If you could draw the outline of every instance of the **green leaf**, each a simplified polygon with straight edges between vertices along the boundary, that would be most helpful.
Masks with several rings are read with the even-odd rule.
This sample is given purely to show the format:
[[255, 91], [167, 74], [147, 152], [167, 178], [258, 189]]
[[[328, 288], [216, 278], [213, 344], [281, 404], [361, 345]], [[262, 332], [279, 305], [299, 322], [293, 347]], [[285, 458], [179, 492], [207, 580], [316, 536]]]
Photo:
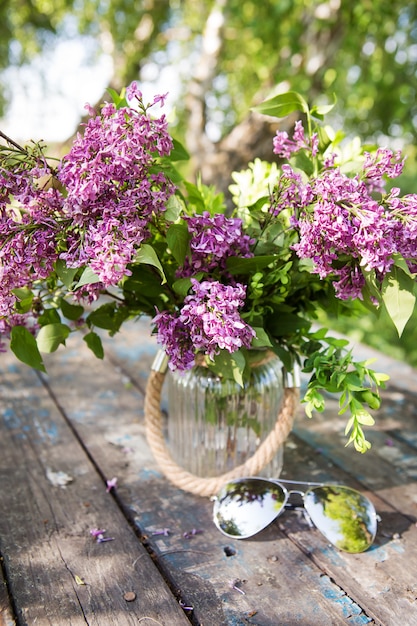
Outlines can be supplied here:
[[[355, 424], [355, 418], [351, 416], [348, 421], [346, 425], [344, 434], [347, 435]], [[353, 439], [349, 440], [352, 441], [352, 440]], [[340, 412], [339, 413], [340, 415]]]
[[362, 273], [365, 279], [366, 288], [363, 292], [367, 302], [371, 302], [371, 299], [374, 298], [379, 302], [381, 297], [380, 290], [380, 285], [378, 279], [377, 279], [375, 270], [366, 270], [361, 263], [362, 267], [361, 268]]
[[38, 321], [41, 326], [44, 326], [49, 324], [60, 323], [61, 321], [60, 315], [59, 315], [58, 311], [54, 308], [47, 308], [49, 309], [44, 309], [43, 313], [39, 316]]
[[167, 178], [175, 184], [179, 183], [183, 181], [183, 177], [181, 173], [175, 168], [171, 160], [167, 157], [163, 157], [161, 160], [161, 164], [156, 165], [149, 168], [149, 174], [157, 174], [162, 171]]
[[296, 167], [304, 172], [309, 176], [313, 175], [315, 168], [313, 161], [309, 158], [305, 152], [301, 151], [298, 151], [293, 160], [294, 160]]
[[95, 326], [109, 331], [114, 333], [119, 330], [121, 324], [126, 318], [126, 313], [122, 310], [116, 308], [116, 304], [113, 302], [109, 302], [100, 306], [89, 314], [86, 320], [89, 326]]
[[86, 267], [81, 276], [80, 279], [76, 285], [75, 284], [74, 290], [88, 284], [94, 284], [100, 282], [100, 279], [97, 274], [95, 274], [91, 268], [87, 267]]
[[11, 337], [10, 348], [18, 359], [30, 367], [46, 372], [46, 370], [34, 336], [23, 326], [16, 326], [11, 329]]
[[358, 423], [364, 425], [372, 426], [376, 423], [374, 419], [369, 412], [362, 408], [363, 409], [355, 413], [355, 417]]
[[219, 354], [215, 356], [214, 361], [207, 360], [208, 367], [218, 375], [229, 379], [231, 378], [237, 382], [240, 386], [244, 386], [243, 374], [246, 364], [245, 356], [239, 350], [231, 354], [226, 350], [221, 350]]
[[184, 181], [184, 186], [187, 192], [188, 202], [197, 208], [197, 212], [201, 212], [205, 209], [205, 205], [204, 198], [198, 186], [193, 183], [187, 182], [189, 181]]
[[162, 279], [162, 284], [166, 283], [166, 278], [164, 273], [163, 268], [157, 255], [154, 249], [151, 245], [147, 244], [142, 244], [136, 255], [135, 262], [147, 264], [157, 268], [161, 275]]
[[358, 375], [354, 372], [349, 372], [346, 376], [345, 382], [347, 387], [350, 391], [359, 391], [363, 389], [363, 382]]
[[186, 224], [172, 224], [169, 228], [166, 235], [168, 246], [179, 265], [183, 265], [188, 252], [189, 252], [189, 242], [191, 238]]
[[60, 323], [44, 325], [40, 330], [36, 339], [38, 348], [42, 352], [50, 353], [56, 351], [60, 344], [66, 345], [64, 344], [70, 333], [70, 329], [67, 325]]
[[34, 296], [33, 292], [27, 287], [20, 288], [12, 289], [12, 293], [19, 299], [16, 303], [16, 311], [23, 314], [29, 311], [32, 307], [33, 300]]
[[333, 109], [337, 102], [337, 98], [335, 94], [333, 94], [333, 102], [329, 104], [318, 105], [314, 105], [311, 109], [311, 115], [321, 120], [322, 120], [325, 115], [326, 115]]
[[59, 279], [69, 290], [73, 283], [75, 277], [80, 268], [68, 268], [63, 260], [59, 259], [56, 261], [55, 268], [56, 272]]
[[397, 266], [393, 266], [391, 272], [384, 277], [382, 288], [382, 299], [386, 309], [396, 328], [400, 337], [405, 327], [413, 312], [416, 298], [413, 292], [414, 288], [414, 281], [410, 276]]
[[246, 361], [244, 355], [238, 350], [230, 355], [232, 363], [232, 371], [234, 380], [241, 386], [243, 387], [244, 383], [243, 377], [243, 373], [246, 365]]
[[307, 103], [302, 96], [295, 92], [289, 90], [289, 92], [275, 96], [263, 102], [259, 105], [255, 106], [252, 110], [256, 111], [261, 114], [268, 115], [280, 118], [285, 117], [291, 113], [296, 111], [300, 111], [309, 114], [309, 108]]
[[317, 129], [317, 133], [319, 138], [319, 148], [320, 152], [324, 153], [325, 151], [331, 143], [331, 140], [326, 129], [321, 126], [320, 125]]
[[306, 404], [305, 410], [307, 417], [312, 418], [314, 410], [319, 412], [323, 412], [325, 407], [325, 400], [323, 396], [320, 392], [313, 388], [309, 387], [302, 401], [302, 402]]
[[227, 260], [227, 269], [232, 275], [245, 274], [250, 274], [258, 271], [271, 264], [276, 260], [276, 256], [272, 255], [266, 255], [264, 256], [257, 256], [248, 258], [234, 257], [229, 257]]
[[183, 297], [185, 297], [188, 293], [191, 287], [191, 279], [189, 278], [182, 278], [175, 281], [172, 286], [173, 290], [179, 295]]
[[99, 335], [93, 331], [89, 332], [91, 333], [86, 334], [83, 338], [89, 348], [94, 354], [97, 358], [102, 359], [104, 358], [104, 351], [101, 339]]
[[189, 154], [185, 148], [178, 140], [174, 139], [172, 139], [173, 143], [173, 148], [170, 153], [169, 158], [173, 161], [187, 160], [191, 159]]
[[81, 317], [84, 311], [84, 307], [80, 305], [74, 305], [70, 303], [63, 298], [62, 298], [60, 303], [60, 307], [63, 314], [68, 320], [76, 321]]
[[120, 94], [112, 88], [108, 87], [107, 90], [112, 99], [113, 102], [117, 109], [128, 106], [128, 103], [125, 97], [125, 89], [122, 90]]
[[412, 275], [406, 261], [402, 256], [398, 254], [394, 254], [393, 256], [394, 260], [394, 265], [405, 272], [408, 276]]
[[359, 424], [371, 426], [375, 423], [374, 419], [370, 413], [364, 408], [362, 402], [353, 397], [352, 398], [350, 404], [351, 413], [355, 421]]
[[371, 376], [372, 378], [378, 386], [384, 386], [383, 383], [389, 380], [390, 380], [390, 376], [384, 373], [374, 372], [373, 371]]
[[181, 214], [184, 210], [184, 203], [178, 195], [172, 195], [168, 200], [166, 205], [166, 209], [164, 214], [164, 218], [169, 222], [176, 222]]
[[264, 347], [269, 347], [273, 346], [268, 335], [262, 327], [253, 327], [253, 329], [256, 333], [256, 336], [252, 341], [251, 347], [255, 348]]
[[295, 314], [278, 313], [269, 319], [267, 327], [273, 337], [280, 337], [293, 334], [299, 331], [307, 331], [311, 323]]
[[27, 287], [24, 287], [20, 288], [16, 288], [12, 290], [12, 292], [18, 299], [22, 301], [27, 299], [29, 298], [33, 299], [33, 294], [31, 290]]

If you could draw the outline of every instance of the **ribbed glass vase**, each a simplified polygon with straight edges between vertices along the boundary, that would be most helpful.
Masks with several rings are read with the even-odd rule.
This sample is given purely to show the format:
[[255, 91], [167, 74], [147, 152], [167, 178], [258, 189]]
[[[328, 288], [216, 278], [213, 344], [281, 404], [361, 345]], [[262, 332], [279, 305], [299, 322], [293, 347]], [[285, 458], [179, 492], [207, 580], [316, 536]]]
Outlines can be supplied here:
[[[283, 381], [282, 362], [274, 353], [257, 351], [253, 359], [250, 379], [243, 388], [234, 381], [221, 378], [201, 364], [186, 372], [168, 372], [168, 419], [167, 434], [168, 446], [175, 461], [186, 470], [198, 476], [207, 477], [218, 476], [245, 462], [255, 451], [275, 425], [283, 398]], [[273, 459], [262, 471], [261, 475], [273, 477], [279, 476], [283, 462], [283, 450], [281, 445]]]

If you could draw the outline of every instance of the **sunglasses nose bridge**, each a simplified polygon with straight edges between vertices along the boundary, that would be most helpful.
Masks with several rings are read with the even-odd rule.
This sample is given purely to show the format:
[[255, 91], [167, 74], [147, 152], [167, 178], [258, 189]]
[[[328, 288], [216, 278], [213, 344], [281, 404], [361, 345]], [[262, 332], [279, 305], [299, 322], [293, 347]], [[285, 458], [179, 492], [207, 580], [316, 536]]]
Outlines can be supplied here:
[[287, 492], [286, 503], [286, 508], [304, 508], [304, 500], [305, 492], [298, 490], [290, 490]]
[[298, 495], [302, 498], [304, 498], [305, 492], [304, 492], [300, 490], [289, 490], [288, 492], [288, 496], [294, 495]]

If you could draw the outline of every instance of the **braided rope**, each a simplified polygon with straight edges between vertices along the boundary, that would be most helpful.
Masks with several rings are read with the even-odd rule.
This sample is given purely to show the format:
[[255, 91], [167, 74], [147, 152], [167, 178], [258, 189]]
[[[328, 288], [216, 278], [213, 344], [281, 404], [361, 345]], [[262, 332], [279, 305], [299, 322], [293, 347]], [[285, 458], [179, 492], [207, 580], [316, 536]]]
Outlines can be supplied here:
[[165, 376], [164, 372], [152, 370], [147, 383], [144, 407], [146, 435], [148, 443], [155, 459], [164, 475], [175, 485], [184, 490], [200, 496], [210, 496], [215, 494], [225, 482], [234, 478], [257, 475], [272, 459], [278, 449], [284, 442], [291, 430], [299, 399], [299, 391], [295, 388], [285, 388], [283, 403], [274, 428], [253, 454], [246, 462], [222, 475], [206, 478], [194, 475], [180, 467], [172, 458], [165, 441], [160, 407], [161, 399], [161, 392]]

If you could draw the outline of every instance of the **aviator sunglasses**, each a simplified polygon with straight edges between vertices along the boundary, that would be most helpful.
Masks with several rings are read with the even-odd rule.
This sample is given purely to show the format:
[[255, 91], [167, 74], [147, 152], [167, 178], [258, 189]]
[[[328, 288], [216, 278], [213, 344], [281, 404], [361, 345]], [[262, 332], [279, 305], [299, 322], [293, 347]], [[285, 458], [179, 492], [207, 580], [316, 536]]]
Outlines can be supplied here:
[[[290, 496], [295, 495], [302, 498], [306, 518], [325, 536], [328, 541], [341, 550], [352, 553], [359, 553], [368, 549], [372, 544], [376, 534], [378, 517], [371, 501], [359, 492], [349, 487], [340, 485], [269, 479], [252, 477], [232, 480], [225, 484], [214, 499], [213, 522], [222, 533], [231, 538], [244, 539], [251, 537], [263, 530], [270, 524], [286, 509], [300, 507], [289, 502]], [[305, 492], [293, 489], [287, 490], [283, 482], [293, 485], [303, 485], [308, 487]]]

